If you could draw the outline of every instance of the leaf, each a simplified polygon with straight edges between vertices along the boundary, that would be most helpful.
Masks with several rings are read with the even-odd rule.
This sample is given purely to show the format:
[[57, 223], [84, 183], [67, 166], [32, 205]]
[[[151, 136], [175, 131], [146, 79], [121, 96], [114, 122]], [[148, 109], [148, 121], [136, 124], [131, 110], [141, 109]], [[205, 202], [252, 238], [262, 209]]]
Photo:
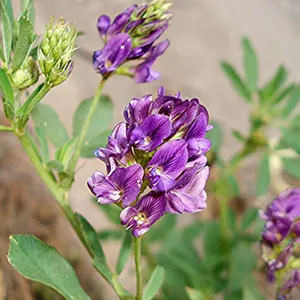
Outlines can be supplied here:
[[[110, 124], [112, 120], [112, 116], [113, 108], [111, 100], [108, 96], [101, 96], [100, 100], [98, 101], [97, 108], [95, 112], [88, 128], [88, 132], [86, 138], [87, 141], [89, 141], [100, 133], [107, 129]], [[88, 99], [84, 100], [80, 103], [75, 112], [73, 118], [73, 136], [76, 137], [80, 135], [83, 125], [86, 119], [93, 100], [92, 97]]]
[[131, 249], [132, 236], [130, 231], [127, 231], [124, 238], [120, 251], [116, 267], [116, 271], [117, 275], [121, 274], [125, 266], [125, 265], [129, 258], [130, 257]]
[[159, 266], [157, 266], [153, 272], [150, 279], [144, 289], [143, 294], [143, 300], [149, 300], [153, 299], [153, 298], [160, 288], [164, 280], [164, 278], [165, 272], [163, 267]]
[[250, 91], [248, 86], [245, 84], [240, 76], [233, 67], [229, 64], [225, 62], [222, 62], [221, 65], [222, 68], [227, 77], [230, 79], [232, 84], [235, 89], [240, 95], [243, 98], [249, 102], [249, 103], [252, 102], [252, 95]]
[[267, 193], [270, 182], [270, 173], [269, 158], [268, 153], [265, 153], [262, 158], [260, 162], [257, 179], [256, 184], [256, 195], [258, 196], [262, 196], [266, 194]]
[[300, 155], [300, 147], [299, 130], [297, 129], [292, 129], [294, 128], [289, 129], [283, 128], [281, 130], [282, 136], [284, 143], [293, 149]]
[[75, 147], [78, 139], [77, 138], [73, 138], [69, 140], [61, 147], [56, 150], [55, 155], [56, 160], [60, 161], [64, 166], [66, 166], [68, 165], [74, 151], [75, 151]]
[[148, 233], [144, 237], [144, 239], [150, 242], [158, 241], [163, 240], [175, 229], [177, 221], [177, 216], [174, 214], [166, 214], [159, 222], [155, 223], [155, 224]]
[[100, 147], [105, 147], [107, 143], [108, 138], [109, 134], [110, 136], [111, 130], [104, 130], [104, 131], [100, 133], [94, 137], [90, 137], [90, 138], [86, 140], [82, 148], [81, 155], [81, 157], [88, 158], [95, 158], [94, 151]]
[[5, 61], [5, 59], [3, 49], [1, 45], [0, 46], [0, 59], [1, 61]]
[[110, 221], [115, 224], [120, 225], [120, 217], [121, 210], [118, 206], [114, 205], [103, 205], [97, 204], [97, 200], [94, 196], [92, 199], [95, 204], [99, 207]]
[[104, 261], [98, 257], [95, 257], [93, 261], [93, 265], [96, 269], [109, 283], [113, 284], [113, 275], [109, 268], [108, 267], [105, 261]]
[[234, 129], [233, 131], [232, 129], [232, 135], [238, 140], [243, 143], [246, 141], [246, 137], [244, 137], [244, 135], [239, 132], [240, 131]]
[[52, 170], [55, 170], [59, 172], [63, 172], [64, 168], [64, 166], [61, 162], [54, 160], [52, 160], [47, 163], [47, 167]]
[[6, 74], [4, 70], [0, 68], [0, 85], [1, 91], [2, 93], [4, 98], [12, 104], [14, 104], [14, 93], [11, 85], [7, 75]]
[[10, 60], [10, 58], [12, 42], [13, 33], [12, 26], [9, 15], [10, 14], [9, 9], [9, 5], [10, 1], [0, 1], [0, 14], [2, 34], [2, 40], [3, 42], [5, 62], [8, 64]]
[[103, 261], [103, 263], [106, 263], [106, 260], [104, 252], [100, 243], [98, 239], [97, 234], [95, 230], [91, 225], [83, 216], [76, 212], [76, 216], [80, 224], [82, 232], [87, 242], [88, 242], [89, 248], [94, 257], [97, 257]]
[[283, 165], [285, 170], [288, 174], [296, 179], [300, 179], [300, 157], [295, 158], [291, 158], [283, 157], [282, 159]]
[[230, 254], [230, 265], [228, 277], [228, 285], [229, 289], [235, 290], [241, 286], [246, 279], [250, 276], [256, 265], [256, 260], [255, 256], [251, 250], [250, 250], [248, 245], [243, 243], [239, 243], [236, 247], [233, 248]]
[[53, 108], [46, 104], [42, 104], [40, 103], [33, 109], [32, 113], [33, 121], [34, 119], [35, 126], [43, 128], [45, 131], [47, 138], [57, 147], [63, 146], [68, 140], [68, 135], [66, 130], [63, 124], [56, 113]]
[[21, 5], [22, 15], [26, 15], [27, 19], [28, 17], [30, 21], [34, 26], [35, 22], [35, 10], [33, 2], [33, 0], [21, 0]]
[[35, 127], [35, 130], [39, 141], [40, 147], [40, 153], [44, 163], [48, 162], [49, 160], [49, 149], [46, 137], [45, 131], [43, 128], [39, 127]]
[[20, 25], [20, 30], [16, 45], [16, 46], [14, 54], [12, 61], [12, 70], [14, 71], [19, 69], [26, 58], [33, 42], [33, 37], [34, 33], [33, 29], [33, 25], [28, 19], [23, 16], [19, 19]]
[[255, 51], [249, 39], [245, 37], [242, 40], [242, 44], [244, 56], [244, 68], [248, 84], [248, 85], [253, 92], [257, 89], [258, 75], [258, 62], [257, 57], [255, 53]]
[[243, 231], [247, 230], [250, 225], [258, 218], [258, 210], [255, 208], [248, 208], [246, 212], [244, 214], [242, 218], [241, 229], [241, 231]]
[[277, 104], [284, 100], [290, 95], [291, 95], [295, 88], [295, 84], [289, 84], [288, 86], [284, 88], [276, 94], [275, 98], [274, 99], [274, 103]]
[[73, 269], [69, 263], [57, 252], [55, 248], [49, 246], [33, 236], [27, 235], [12, 235], [10, 238], [10, 246], [8, 255], [8, 259], [11, 265], [22, 275], [26, 278], [34, 281], [39, 282], [52, 288], [62, 295], [64, 298], [72, 300], [86, 300], [90, 299], [81, 286]]
[[185, 289], [187, 293], [190, 300], [205, 300], [207, 299], [205, 295], [200, 291], [195, 289], [189, 288], [191, 287], [186, 287]]
[[297, 106], [298, 102], [299, 104], [300, 96], [300, 88], [298, 85], [291, 93], [287, 102], [286, 105], [282, 111], [282, 117], [288, 117], [293, 111]]
[[277, 70], [273, 77], [271, 79], [261, 90], [261, 102], [264, 103], [267, 101], [272, 100], [273, 100], [273, 97], [277, 90], [280, 89], [287, 79], [287, 76], [288, 74], [286, 69], [282, 64]]
[[119, 231], [115, 230], [102, 230], [97, 233], [97, 235], [99, 239], [104, 241], [109, 240], [121, 240], [124, 236], [124, 232], [120, 230]]
[[4, 7], [6, 12], [11, 25], [12, 27], [14, 23], [13, 7], [12, 2], [11, 0], [10, 0], [2, 0], [3, 2]]
[[243, 300], [262, 300], [266, 299], [264, 297], [259, 290], [256, 285], [256, 278], [252, 278], [254, 277], [252, 275], [251, 278], [244, 284], [243, 291]]
[[215, 121], [210, 122], [214, 127], [214, 128], [207, 132], [207, 138], [210, 139], [212, 146], [212, 150], [217, 153], [218, 152], [220, 151], [223, 141], [223, 134], [222, 129], [219, 123]]

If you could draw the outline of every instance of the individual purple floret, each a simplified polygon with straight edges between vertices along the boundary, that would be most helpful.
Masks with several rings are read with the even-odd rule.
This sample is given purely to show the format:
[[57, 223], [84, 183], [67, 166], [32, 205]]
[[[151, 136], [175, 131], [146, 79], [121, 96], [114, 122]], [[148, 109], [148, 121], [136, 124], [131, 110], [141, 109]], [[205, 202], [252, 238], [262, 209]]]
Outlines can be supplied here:
[[158, 57], [163, 54], [169, 45], [169, 41], [165, 40], [157, 45], [155, 43], [168, 27], [168, 22], [171, 17], [169, 10], [171, 3], [167, 0], [150, 0], [141, 5], [133, 5], [115, 17], [113, 21], [106, 15], [100, 16], [97, 22], [97, 26], [100, 36], [105, 44], [103, 48], [94, 52], [93, 59], [94, 69], [105, 77], [109, 76], [113, 72], [129, 76], [134, 77], [137, 83], [149, 82], [155, 80], [160, 77], [159, 73], [152, 70], [152, 66]]
[[174, 96], [165, 94], [164, 88], [160, 88], [156, 98], [151, 95], [147, 95], [139, 99], [135, 98], [130, 101], [123, 113], [125, 121], [116, 125], [108, 139], [107, 147], [96, 149], [95, 155], [106, 164], [108, 175], [104, 175], [100, 172], [95, 172], [88, 181], [88, 185], [100, 204], [108, 204], [115, 203], [124, 208], [120, 216], [123, 225], [132, 230], [132, 234], [137, 238], [142, 235], [157, 221], [166, 213], [180, 214], [185, 213], [194, 213], [205, 209], [207, 196], [205, 191], [205, 187], [209, 174], [207, 159], [205, 155], [211, 146], [210, 141], [206, 138], [206, 134], [212, 127], [209, 123], [209, 116], [207, 110], [196, 98], [190, 99], [182, 99], [179, 93]]
[[261, 217], [266, 221], [262, 234], [262, 240], [263, 258], [266, 263], [269, 281], [272, 282], [276, 282], [278, 287], [278, 299], [288, 299], [291, 291], [295, 288], [300, 286], [300, 266], [299, 261], [300, 237], [300, 188], [295, 188], [283, 192], [276, 198], [272, 202], [267, 208], [265, 212], [261, 213]]

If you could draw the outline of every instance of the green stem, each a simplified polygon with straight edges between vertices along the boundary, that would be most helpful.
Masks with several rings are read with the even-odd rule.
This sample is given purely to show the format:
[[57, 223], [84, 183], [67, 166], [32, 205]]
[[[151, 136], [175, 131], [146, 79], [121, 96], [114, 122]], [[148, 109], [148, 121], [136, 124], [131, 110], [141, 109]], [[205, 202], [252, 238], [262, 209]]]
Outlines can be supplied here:
[[[45, 82], [41, 88], [35, 96], [33, 91], [33, 93], [27, 100], [24, 104], [20, 109], [21, 112], [22, 110], [22, 114], [26, 109], [26, 113], [28, 116], [35, 107], [45, 96], [50, 90], [51, 89], [51, 85]], [[29, 98], [33, 96], [33, 100]]]
[[69, 170], [71, 174], [73, 174], [75, 170], [77, 162], [80, 156], [81, 151], [88, 131], [88, 128], [91, 122], [98, 105], [99, 100], [105, 83], [105, 79], [102, 79], [99, 84], [98, 88], [95, 95], [94, 96], [92, 103], [85, 121], [82, 128], [76, 147], [76, 149], [70, 161], [69, 166]]
[[136, 269], [136, 300], [142, 300], [143, 287], [142, 278], [142, 270], [141, 257], [142, 259], [141, 253], [142, 239], [141, 237], [139, 238], [134, 238], [134, 254]]
[[59, 204], [80, 240], [82, 242], [89, 253], [92, 256], [90, 249], [86, 240], [82, 233], [78, 220], [72, 210], [67, 200], [67, 193], [61, 189], [53, 179], [45, 168], [40, 160], [38, 155], [35, 151], [28, 133], [24, 133], [23, 135], [18, 135], [18, 137], [37, 172], [51, 192]]
[[0, 131], [8, 132], [11, 131], [11, 132], [15, 130], [13, 128], [1, 125], [0, 126]]

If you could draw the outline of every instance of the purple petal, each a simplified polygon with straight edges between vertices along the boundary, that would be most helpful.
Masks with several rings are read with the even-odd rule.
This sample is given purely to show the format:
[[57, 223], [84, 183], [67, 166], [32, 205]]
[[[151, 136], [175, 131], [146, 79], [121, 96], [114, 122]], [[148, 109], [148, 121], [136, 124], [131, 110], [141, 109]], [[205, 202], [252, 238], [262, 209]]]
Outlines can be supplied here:
[[101, 15], [103, 16], [100, 16], [97, 22], [97, 26], [99, 33], [102, 39], [103, 38], [104, 38], [108, 29], [110, 26], [111, 22], [110, 17], [106, 15]]
[[95, 69], [99, 71], [102, 75], [106, 75], [108, 73], [115, 71], [128, 57], [130, 53], [131, 49], [131, 39], [129, 35], [125, 33], [120, 33], [110, 38], [107, 43], [102, 50], [95, 51], [93, 57], [93, 64]]
[[206, 133], [206, 129], [208, 124], [208, 115], [204, 114], [206, 113], [201, 112], [199, 116], [194, 122], [191, 126], [186, 135], [185, 138], [187, 140], [196, 138], [197, 139], [203, 138], [204, 137]]
[[171, 131], [171, 124], [169, 118], [163, 115], [151, 115], [146, 118], [141, 124], [141, 125], [137, 127], [132, 131], [130, 140], [130, 144], [141, 150], [145, 151], [150, 152], [157, 148], [157, 147], [163, 143], [163, 140], [169, 136]]
[[147, 171], [148, 171], [147, 177], [151, 188], [156, 191], [167, 191], [172, 188], [175, 183], [176, 178], [184, 169], [187, 162], [188, 154], [186, 144], [183, 140], [174, 140], [162, 145], [160, 149], [156, 152], [150, 161], [148, 165]]
[[132, 229], [132, 233], [135, 237], [139, 237], [145, 234], [155, 222], [156, 222], [164, 215], [165, 211], [165, 201], [164, 197], [156, 195], [152, 193], [149, 193], [141, 198], [133, 207], [129, 207], [121, 212], [120, 217], [122, 225], [126, 225], [127, 229]]
[[135, 200], [138, 195], [140, 191], [143, 176], [144, 172], [142, 167], [138, 164], [137, 164], [124, 168], [118, 168], [111, 174], [110, 179], [120, 190], [122, 195], [122, 206], [125, 207], [131, 204]]

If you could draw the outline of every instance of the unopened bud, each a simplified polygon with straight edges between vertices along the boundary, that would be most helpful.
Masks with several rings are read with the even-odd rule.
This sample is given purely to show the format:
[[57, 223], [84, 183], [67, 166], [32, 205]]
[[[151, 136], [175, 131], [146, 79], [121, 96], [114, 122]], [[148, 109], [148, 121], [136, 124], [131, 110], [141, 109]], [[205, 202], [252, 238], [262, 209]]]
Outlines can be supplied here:
[[39, 71], [38, 67], [36, 63], [32, 57], [28, 57], [24, 62], [20, 68], [20, 69], [15, 72], [11, 75], [12, 80], [15, 87], [20, 90], [24, 89], [34, 84], [38, 81], [39, 75]]
[[42, 41], [39, 48], [38, 55], [38, 59], [40, 67], [48, 82], [54, 86], [60, 84], [67, 79], [72, 70], [73, 62], [72, 64], [72, 59], [75, 49], [75, 44], [77, 33], [76, 26], [73, 24], [69, 24], [61, 18], [56, 23], [52, 17], [50, 21], [46, 28], [46, 32]]

